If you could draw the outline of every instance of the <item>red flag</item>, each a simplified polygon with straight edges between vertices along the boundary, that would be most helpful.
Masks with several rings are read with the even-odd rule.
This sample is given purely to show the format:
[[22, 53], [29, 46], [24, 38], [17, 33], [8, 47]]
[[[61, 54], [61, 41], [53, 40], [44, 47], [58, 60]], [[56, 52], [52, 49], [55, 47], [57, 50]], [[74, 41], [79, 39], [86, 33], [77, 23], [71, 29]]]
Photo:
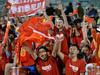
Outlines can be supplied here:
[[1, 45], [0, 46], [0, 56], [2, 53], [2, 48], [6, 43], [8, 38], [8, 34], [10, 27], [10, 22], [8, 22], [7, 25], [5, 33], [4, 38]]
[[17, 58], [17, 62], [15, 63], [19, 65], [20, 63], [20, 47], [21, 49], [20, 44], [18, 39], [15, 47], [15, 51]]
[[43, 18], [39, 17], [35, 17], [31, 18], [25, 22], [23, 24], [19, 29], [20, 36], [19, 34], [18, 40], [16, 45], [15, 50], [17, 54], [18, 60], [19, 62], [17, 63], [20, 63], [20, 57], [19, 59], [20, 53], [19, 55], [21, 46], [27, 42], [27, 43], [29, 47], [33, 46], [31, 45], [33, 41], [36, 45], [36, 47], [37, 47], [43, 44], [46, 40], [47, 37], [48, 39], [47, 33], [48, 35], [48, 31], [51, 27], [50, 23], [46, 22], [43, 22]]
[[6, 30], [4, 35], [3, 44], [6, 44], [8, 37], [8, 35], [10, 27], [10, 22], [8, 22], [7, 25]]
[[[19, 29], [20, 34], [21, 33], [25, 33], [23, 32], [28, 33], [27, 35], [33, 34], [32, 33], [32, 29], [28, 27], [30, 26], [34, 29], [41, 32], [46, 33], [48, 29], [52, 28], [51, 27], [49, 22], [43, 22], [44, 18], [38, 17], [34, 17], [28, 20], [24, 23], [23, 24]], [[30, 32], [30, 33], [29, 34], [29, 32]]]
[[19, 30], [20, 34], [20, 44], [21, 44], [27, 40], [32, 41], [36, 43], [42, 44], [46, 39], [44, 38], [48, 38], [47, 34], [48, 36], [48, 31], [51, 27], [50, 23], [48, 22], [43, 22], [44, 18], [40, 17], [34, 17], [28, 20], [24, 23], [23, 24], [20, 28]]
[[[96, 34], [96, 44], [97, 42], [96, 46], [97, 44], [96, 51], [96, 61], [94, 62], [98, 63], [96, 64], [100, 66], [100, 33], [96, 33], [95, 36]], [[95, 45], [95, 44], [94, 43], [94, 45]]]
[[75, 8], [73, 12], [74, 16], [76, 14], [78, 14], [78, 10], [76, 9]]
[[96, 42], [96, 33], [97, 33], [95, 29], [91, 29], [91, 33], [93, 37], [93, 38]]
[[100, 58], [100, 33], [97, 33], [96, 37], [97, 45], [97, 51], [99, 52], [97, 52], [99, 60]]
[[29, 30], [33, 31], [27, 26], [31, 26], [31, 25], [35, 27], [40, 21], [41, 23], [42, 18], [38, 17], [33, 17], [27, 20], [27, 21], [23, 23], [21, 27], [19, 28], [19, 32], [22, 33], [24, 32], [27, 33], [27, 31], [31, 31]]
[[74, 15], [78, 14], [78, 10], [76, 9], [74, 9], [72, 13], [71, 12], [70, 16], [74, 16]]

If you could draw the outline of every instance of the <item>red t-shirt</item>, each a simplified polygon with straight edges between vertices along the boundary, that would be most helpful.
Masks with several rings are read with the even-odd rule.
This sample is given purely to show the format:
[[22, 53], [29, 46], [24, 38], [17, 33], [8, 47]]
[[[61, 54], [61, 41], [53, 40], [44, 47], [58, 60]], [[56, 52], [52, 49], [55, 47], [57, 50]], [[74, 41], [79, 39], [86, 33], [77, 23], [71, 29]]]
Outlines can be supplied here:
[[68, 54], [68, 45], [69, 35], [70, 31], [65, 29], [64, 27], [63, 31], [58, 32], [56, 25], [54, 28], [54, 35], [59, 34], [64, 34], [64, 40], [62, 41], [61, 48], [61, 52], [65, 53], [63, 54]]
[[5, 75], [3, 74], [4, 72], [4, 67], [5, 67], [3, 63], [5, 62], [1, 59], [0, 60], [0, 75]]
[[2, 30], [0, 30], [0, 41], [2, 41], [3, 37]]
[[7, 63], [3, 58], [2, 56], [2, 59], [0, 61], [0, 70], [1, 68], [3, 72], [4, 71], [6, 63]]
[[50, 58], [49, 56], [47, 61], [45, 61], [45, 62], [40, 59], [38, 61], [37, 68], [41, 75], [60, 75], [58, 69], [56, 60], [51, 56]]
[[90, 44], [91, 49], [92, 51], [96, 50], [98, 45], [96, 41], [93, 39], [93, 40]]
[[78, 30], [80, 34], [80, 36], [76, 36], [77, 43], [80, 48], [81, 41], [83, 40], [83, 36], [81, 28], [80, 30]]
[[68, 39], [66, 40], [70, 40], [70, 28], [68, 29], [64, 28], [64, 31], [66, 35], [64, 36]]
[[80, 73], [85, 73], [85, 66], [86, 64], [84, 60], [82, 59], [79, 60], [79, 59], [75, 62], [74, 62], [69, 58], [66, 56], [64, 56], [64, 58], [63, 62], [65, 63], [66, 71], [66, 75], [80, 75]]
[[6, 57], [5, 53], [2, 53], [0, 56], [0, 75], [3, 75], [3, 71], [4, 73], [6, 63], [8, 63], [8, 61]]
[[22, 66], [30, 66], [35, 64], [35, 62], [31, 55], [26, 51], [22, 51], [21, 53], [20, 51], [20, 59]]
[[65, 38], [64, 38], [61, 44], [61, 52], [63, 52], [63, 53], [68, 55], [69, 52], [68, 49], [67, 39]]
[[79, 30], [80, 36], [75, 36], [71, 38], [72, 42], [72, 44], [76, 44], [80, 47], [81, 42], [83, 39], [83, 37], [82, 30]]

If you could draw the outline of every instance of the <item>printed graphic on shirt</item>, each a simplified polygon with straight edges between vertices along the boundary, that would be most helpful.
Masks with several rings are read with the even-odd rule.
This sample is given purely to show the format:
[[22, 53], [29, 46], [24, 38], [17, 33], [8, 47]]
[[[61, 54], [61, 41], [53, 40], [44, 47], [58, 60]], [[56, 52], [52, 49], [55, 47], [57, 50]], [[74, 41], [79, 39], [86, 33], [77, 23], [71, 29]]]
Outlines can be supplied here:
[[69, 66], [70, 66], [73, 72], [76, 72], [80, 69], [76, 66], [74, 66], [70, 64]]
[[52, 67], [50, 64], [46, 66], [42, 66], [42, 70], [49, 71], [53, 68]]
[[20, 55], [23, 57], [26, 55], [26, 50], [22, 48], [21, 49]]

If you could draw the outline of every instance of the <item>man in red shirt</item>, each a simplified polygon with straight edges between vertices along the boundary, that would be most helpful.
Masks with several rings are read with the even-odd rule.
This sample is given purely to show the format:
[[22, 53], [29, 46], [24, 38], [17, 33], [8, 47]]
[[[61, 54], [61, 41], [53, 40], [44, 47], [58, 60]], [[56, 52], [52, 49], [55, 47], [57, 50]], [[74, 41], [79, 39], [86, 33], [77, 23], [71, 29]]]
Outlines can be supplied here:
[[54, 35], [58, 35], [56, 34], [62, 35], [63, 33], [64, 37], [64, 38], [61, 45], [62, 45], [62, 49], [61, 50], [64, 54], [68, 54], [68, 46], [69, 34], [67, 33], [70, 33], [68, 29], [65, 28], [64, 24], [62, 19], [57, 19], [56, 21], [56, 25], [54, 29]]
[[74, 45], [70, 46], [69, 51], [69, 57], [65, 55], [60, 51], [61, 47], [61, 41], [59, 41], [59, 47], [58, 45], [59, 49], [57, 55], [58, 53], [58, 55], [64, 63], [65, 65], [66, 71], [65, 69], [66, 75], [84, 75], [85, 71], [85, 61], [82, 59], [78, 59], [77, 54], [78, 56], [79, 51], [77, 45]]
[[58, 52], [56, 51], [57, 49], [57, 42], [55, 42], [52, 53], [51, 55], [48, 55], [48, 49], [44, 46], [39, 47], [38, 50], [38, 56], [37, 63], [38, 61], [37, 66], [37, 68], [40, 74], [43, 75], [60, 75], [59, 72], [57, 65], [56, 58], [55, 60], [56, 54], [55, 52]]

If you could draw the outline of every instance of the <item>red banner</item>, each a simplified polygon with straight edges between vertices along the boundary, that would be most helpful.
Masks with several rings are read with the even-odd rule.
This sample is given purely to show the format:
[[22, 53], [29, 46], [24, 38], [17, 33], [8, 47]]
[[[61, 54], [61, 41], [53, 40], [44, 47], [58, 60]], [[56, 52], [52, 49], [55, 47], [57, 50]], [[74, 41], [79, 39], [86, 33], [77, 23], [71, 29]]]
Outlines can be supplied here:
[[12, 4], [10, 12], [11, 17], [15, 15], [16, 13], [17, 15], [18, 16], [31, 15], [36, 13], [40, 11], [41, 11], [42, 8], [45, 8], [45, 0], [8, 0], [8, 2], [10, 2]]

